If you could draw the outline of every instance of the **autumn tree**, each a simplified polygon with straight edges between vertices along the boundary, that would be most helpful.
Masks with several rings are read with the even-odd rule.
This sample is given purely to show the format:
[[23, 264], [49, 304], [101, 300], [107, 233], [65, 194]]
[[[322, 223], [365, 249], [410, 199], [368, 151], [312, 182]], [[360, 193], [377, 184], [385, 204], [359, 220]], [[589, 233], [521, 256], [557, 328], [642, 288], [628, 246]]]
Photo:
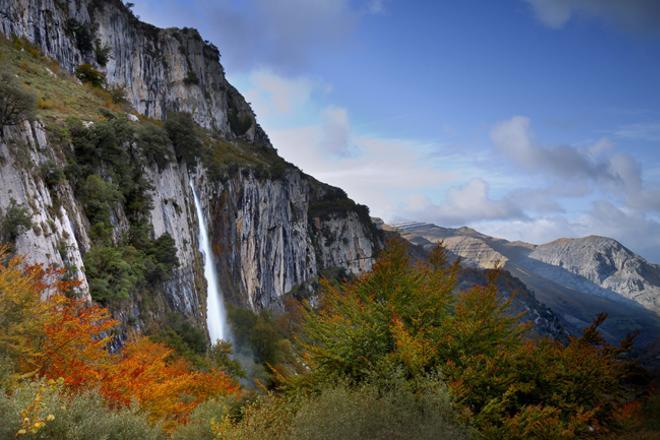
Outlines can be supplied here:
[[52, 378], [63, 378], [66, 384], [76, 389], [98, 388], [103, 396], [112, 404], [118, 406], [127, 406], [136, 401], [153, 421], [162, 421], [167, 429], [186, 421], [189, 414], [196, 406], [210, 398], [236, 393], [239, 387], [223, 371], [213, 370], [202, 372], [193, 370], [188, 362], [173, 355], [173, 350], [162, 344], [154, 342], [145, 337], [131, 338], [117, 353], [111, 353], [107, 347], [112, 338], [112, 331], [117, 324], [106, 308], [58, 295], [50, 300], [56, 302], [56, 312], [45, 325], [46, 337], [43, 346], [43, 354], [40, 373], [44, 376]]
[[129, 338], [118, 351], [110, 352], [109, 345], [115, 336], [116, 322], [107, 309], [64, 293], [71, 292], [72, 282], [63, 281], [63, 271], [26, 265], [20, 257], [8, 258], [5, 250], [0, 248], [0, 357], [15, 373], [2, 381], [41, 377], [62, 381], [70, 391], [98, 390], [108, 403], [115, 408], [124, 407], [137, 403], [153, 422], [162, 422], [165, 428], [172, 429], [175, 425], [186, 422], [189, 415], [198, 405], [209, 399], [238, 393], [238, 385], [225, 373], [216, 369], [201, 371], [194, 370], [188, 362], [174, 355], [172, 349], [143, 337]]
[[0, 354], [6, 369], [14, 371], [4, 381], [13, 380], [19, 377], [26, 377], [37, 373], [40, 354], [40, 346], [44, 338], [43, 328], [48, 312], [48, 305], [41, 301], [39, 294], [43, 287], [42, 281], [43, 273], [35, 269], [25, 269], [23, 260], [18, 257], [9, 257], [7, 247], [0, 247]]
[[534, 340], [527, 335], [527, 328], [510, 310], [510, 303], [498, 296], [497, 271], [489, 271], [489, 282], [459, 292], [457, 281], [458, 265], [448, 265], [446, 256], [441, 248], [435, 249], [428, 262], [411, 263], [406, 246], [402, 241], [393, 241], [377, 262], [373, 271], [352, 282], [338, 285], [325, 282], [320, 310], [308, 310], [299, 347], [302, 367], [297, 374], [281, 376], [286, 390], [321, 389], [325, 384], [346, 381], [357, 386], [376, 380], [386, 386], [388, 377], [402, 377], [414, 385], [421, 378], [438, 373], [448, 386], [454, 402], [461, 414], [488, 438], [574, 438], [589, 432], [604, 433], [616, 428], [615, 412], [628, 398], [622, 385], [628, 374], [627, 362], [621, 357], [630, 347], [630, 340], [617, 347], [606, 344], [597, 330], [603, 318], [599, 317], [581, 338], [573, 338], [567, 346], [550, 339]]

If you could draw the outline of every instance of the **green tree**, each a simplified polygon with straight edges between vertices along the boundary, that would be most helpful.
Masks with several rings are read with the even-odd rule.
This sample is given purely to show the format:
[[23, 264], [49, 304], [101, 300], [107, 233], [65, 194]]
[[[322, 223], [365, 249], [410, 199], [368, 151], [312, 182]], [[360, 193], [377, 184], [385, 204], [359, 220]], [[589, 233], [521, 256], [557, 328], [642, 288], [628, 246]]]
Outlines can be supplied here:
[[619, 348], [607, 344], [597, 330], [604, 317], [598, 317], [581, 338], [573, 338], [567, 346], [550, 339], [533, 340], [526, 335], [527, 328], [510, 311], [509, 302], [499, 299], [497, 287], [497, 271], [489, 271], [488, 283], [459, 291], [457, 281], [458, 266], [448, 266], [443, 249], [437, 248], [428, 262], [410, 263], [404, 242], [394, 241], [378, 260], [373, 271], [352, 282], [335, 285], [326, 282], [320, 310], [307, 310], [303, 333], [299, 347], [302, 367], [293, 375], [282, 374], [285, 390], [314, 390], [342, 380], [356, 386], [378, 380], [386, 390], [391, 378], [400, 376], [412, 384], [439, 371], [462, 414], [488, 439], [573, 438], [594, 432], [602, 435], [618, 428], [617, 409], [630, 398], [624, 386], [633, 369], [622, 355], [631, 348], [631, 340], [625, 340]]
[[165, 124], [165, 128], [174, 148], [177, 158], [184, 160], [189, 164], [192, 165], [202, 152], [202, 143], [196, 132], [196, 125], [192, 117], [189, 113], [177, 112], [179, 113], [169, 113]]
[[19, 204], [13, 199], [11, 199], [10, 204], [4, 212], [0, 208], [0, 242], [14, 242], [16, 238], [32, 226], [31, 216], [27, 208]]
[[80, 64], [75, 70], [75, 74], [78, 79], [84, 83], [88, 83], [94, 87], [102, 88], [106, 82], [106, 78], [104, 74], [96, 69], [90, 64]]
[[7, 126], [14, 126], [25, 120], [33, 118], [36, 107], [36, 101], [34, 96], [17, 85], [15, 79], [6, 73], [3, 73], [0, 79], [0, 129]]
[[104, 304], [129, 298], [144, 281], [145, 271], [144, 260], [137, 249], [130, 246], [113, 247], [107, 246], [95, 246], [85, 255], [84, 260], [86, 275], [90, 285], [90, 291], [94, 299]]

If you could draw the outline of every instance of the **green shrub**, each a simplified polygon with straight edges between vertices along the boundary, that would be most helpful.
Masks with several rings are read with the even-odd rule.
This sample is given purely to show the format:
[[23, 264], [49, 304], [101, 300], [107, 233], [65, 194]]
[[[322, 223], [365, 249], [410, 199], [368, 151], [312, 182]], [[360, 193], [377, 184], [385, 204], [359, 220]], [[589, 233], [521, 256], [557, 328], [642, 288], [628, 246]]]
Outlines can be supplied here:
[[220, 400], [210, 400], [198, 406], [191, 415], [189, 423], [178, 428], [172, 435], [172, 440], [215, 440], [216, 438], [212, 428], [212, 421], [220, 422], [224, 416], [232, 412], [235, 402], [225, 399]]
[[53, 160], [49, 160], [40, 165], [40, 173], [43, 180], [47, 187], [52, 190], [59, 184], [63, 182], [65, 178], [64, 170], [58, 166]]
[[367, 438], [372, 440], [443, 439], [459, 440], [468, 438], [467, 431], [456, 422], [456, 414], [452, 408], [448, 394], [439, 382], [429, 381], [417, 390], [410, 389], [405, 383], [384, 392], [376, 386], [369, 385], [357, 388], [342, 386], [323, 390], [318, 397], [305, 399], [292, 421], [291, 438], [302, 440], [358, 440]]
[[113, 173], [120, 178], [125, 178], [134, 164], [125, 145], [133, 140], [133, 131], [127, 121], [118, 118], [111, 120], [96, 123], [88, 128], [84, 127], [80, 121], [72, 121], [69, 125], [69, 130], [74, 148], [76, 163], [83, 168], [85, 175], [93, 173], [105, 162]]
[[123, 104], [127, 102], [126, 94], [126, 90], [124, 86], [112, 86], [107, 90], [111, 98], [113, 103], [118, 104]]
[[88, 218], [92, 224], [101, 223], [109, 224], [109, 219], [112, 207], [123, 200], [122, 194], [116, 184], [107, 181], [98, 175], [92, 174], [87, 177], [80, 186], [79, 193], [79, 197], [83, 205]]
[[154, 338], [165, 343], [189, 360], [193, 360], [196, 355], [202, 355], [206, 353], [207, 349], [207, 337], [205, 332], [192, 324], [181, 315], [172, 313], [168, 315], [166, 321]]
[[232, 422], [229, 405], [200, 409], [195, 420], [198, 438], [211, 438], [203, 428], [211, 424], [210, 419], [215, 421], [216, 439], [293, 440], [354, 440], [369, 439], [374, 440], [421, 439], [468, 439], [468, 431], [456, 421], [456, 414], [451, 406], [449, 397], [441, 382], [435, 379], [426, 379], [413, 388], [403, 381], [394, 384], [386, 391], [375, 385], [365, 385], [355, 388], [339, 384], [325, 387], [318, 393], [290, 398], [269, 396], [261, 398], [243, 408], [240, 418]]
[[88, 26], [86, 26], [72, 18], [66, 21], [65, 26], [65, 30], [70, 36], [74, 37], [77, 48], [83, 53], [90, 53], [94, 48], [93, 39], [94, 31]]
[[[169, 279], [173, 270], [179, 263], [176, 254], [176, 248], [173, 240], [169, 234], [165, 234], [155, 240], [151, 240], [144, 243], [144, 248], [138, 248], [132, 245], [123, 244], [116, 246], [112, 246], [103, 244], [95, 246], [85, 255], [84, 262], [92, 296], [98, 301], [104, 303], [127, 299], [132, 294], [141, 289]], [[100, 233], [93, 230], [93, 236]]]
[[165, 128], [170, 139], [174, 147], [175, 153], [178, 159], [185, 160], [189, 165], [193, 165], [201, 153], [203, 148], [202, 143], [196, 132], [196, 125], [192, 117], [189, 113], [180, 113], [169, 113], [165, 124]]
[[241, 136], [247, 132], [252, 126], [252, 118], [250, 115], [241, 113], [234, 109], [231, 109], [228, 114], [228, 118], [232, 132], [238, 136]]
[[170, 146], [171, 142], [168, 136], [168, 132], [164, 129], [154, 124], [142, 124], [136, 133], [136, 137], [138, 146], [142, 151], [149, 163], [156, 163], [159, 169], [164, 169], [169, 162], [173, 159], [172, 151]]
[[238, 308], [233, 307], [229, 311], [229, 317], [236, 346], [250, 348], [256, 362], [264, 364], [274, 365], [281, 361], [280, 342], [285, 337], [274, 321], [269, 312], [264, 311], [256, 313], [248, 309]]
[[4, 212], [0, 209], [0, 242], [14, 242], [18, 236], [27, 230], [32, 227], [31, 216], [28, 210], [24, 206], [20, 205], [13, 199], [11, 199], [10, 204]]
[[111, 49], [111, 47], [101, 44], [100, 40], [96, 39], [94, 46], [94, 50], [95, 56], [97, 63], [101, 66], [105, 66], [109, 60], [109, 56]]
[[152, 282], [166, 280], [170, 278], [173, 269], [179, 266], [179, 262], [177, 256], [177, 250], [175, 241], [167, 232], [158, 238], [150, 242], [148, 246], [145, 250], [146, 256], [150, 258], [151, 262], [151, 267], [148, 272], [147, 276]]
[[84, 256], [85, 271], [90, 287], [90, 292], [93, 298], [102, 304], [106, 304], [127, 299], [143, 284], [145, 275], [144, 258], [139, 251], [131, 246], [121, 246], [117, 247], [105, 246], [95, 246]]
[[104, 74], [96, 69], [90, 64], [80, 64], [75, 70], [75, 75], [78, 79], [84, 83], [88, 83], [94, 87], [102, 88], [105, 84], [106, 78]]
[[152, 206], [152, 201], [150, 193], [152, 186], [144, 174], [142, 167], [144, 161], [131, 146], [135, 138], [134, 127], [121, 117], [112, 120], [97, 123], [87, 129], [79, 122], [71, 123], [69, 129], [74, 147], [75, 157], [70, 158], [68, 176], [75, 183], [76, 191], [81, 192], [84, 188], [84, 179], [96, 174], [101, 170], [113, 182], [121, 182], [121, 186], [115, 187], [120, 190], [126, 214], [132, 225], [144, 222]]
[[[158, 426], [151, 426], [136, 408], [111, 409], [104, 403], [102, 398], [95, 392], [86, 392], [76, 395], [70, 395], [59, 386], [37, 381], [23, 384], [16, 390], [10, 393], [0, 390], [0, 438], [5, 439], [23, 438], [28, 439], [122, 440], [131, 439], [158, 440], [167, 438]], [[23, 429], [21, 412], [29, 407], [28, 416], [32, 425], [38, 421], [45, 424], [34, 433], [27, 429], [27, 434], [17, 436], [18, 430]]]
[[17, 85], [15, 80], [8, 74], [2, 74], [0, 81], [0, 130], [4, 127], [17, 125], [23, 121], [33, 118], [36, 107], [36, 100], [34, 96]]
[[618, 429], [617, 412], [634, 394], [624, 386], [635, 378], [635, 368], [625, 359], [633, 340], [625, 340], [617, 347], [607, 344], [597, 330], [605, 316], [599, 316], [580, 338], [570, 338], [567, 345], [548, 338], [531, 340], [526, 337], [527, 328], [510, 309], [510, 300], [505, 300], [498, 294], [497, 271], [488, 272], [488, 282], [459, 291], [457, 265], [447, 267], [447, 255], [441, 247], [435, 248], [428, 262], [411, 265], [408, 245], [400, 240], [392, 240], [388, 249], [380, 255], [372, 271], [353, 281], [339, 285], [325, 284], [320, 311], [306, 311], [299, 358], [304, 359], [303, 374], [290, 375], [287, 382], [293, 390], [314, 389], [331, 382], [344, 381], [353, 384], [367, 383], [375, 377], [390, 377], [392, 371], [402, 371], [406, 380], [413, 381], [435, 371], [441, 371], [455, 403], [486, 439], [518, 439], [541, 438], [564, 439], [603, 434]]

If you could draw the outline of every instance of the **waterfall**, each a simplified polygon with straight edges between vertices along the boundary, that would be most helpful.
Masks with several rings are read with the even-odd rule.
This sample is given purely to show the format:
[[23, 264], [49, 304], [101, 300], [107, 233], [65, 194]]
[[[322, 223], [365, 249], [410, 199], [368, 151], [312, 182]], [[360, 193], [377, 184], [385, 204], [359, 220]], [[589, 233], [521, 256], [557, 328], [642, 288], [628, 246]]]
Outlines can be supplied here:
[[220, 340], [229, 340], [229, 333], [227, 327], [226, 314], [224, 304], [222, 291], [218, 283], [211, 246], [208, 235], [205, 219], [200, 202], [191, 180], [190, 185], [192, 190], [199, 227], [199, 249], [203, 256], [204, 260], [204, 273], [207, 283], [207, 326], [211, 342], [215, 343]]

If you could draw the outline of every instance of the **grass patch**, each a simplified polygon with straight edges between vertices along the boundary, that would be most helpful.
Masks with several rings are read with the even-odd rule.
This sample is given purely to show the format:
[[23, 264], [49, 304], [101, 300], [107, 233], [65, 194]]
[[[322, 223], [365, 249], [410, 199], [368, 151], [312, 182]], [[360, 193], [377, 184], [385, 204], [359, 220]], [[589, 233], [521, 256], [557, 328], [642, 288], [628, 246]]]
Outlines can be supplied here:
[[99, 107], [116, 112], [125, 112], [131, 110], [127, 104], [114, 102], [112, 93], [104, 89], [86, 84], [82, 86], [72, 75], [60, 68], [56, 61], [42, 55], [38, 48], [21, 38], [8, 39], [0, 36], [0, 65], [3, 71], [14, 77], [30, 92], [37, 98], [37, 116], [46, 123], [53, 122], [62, 122], [70, 117], [93, 121], [103, 120], [103, 116], [99, 112]]

